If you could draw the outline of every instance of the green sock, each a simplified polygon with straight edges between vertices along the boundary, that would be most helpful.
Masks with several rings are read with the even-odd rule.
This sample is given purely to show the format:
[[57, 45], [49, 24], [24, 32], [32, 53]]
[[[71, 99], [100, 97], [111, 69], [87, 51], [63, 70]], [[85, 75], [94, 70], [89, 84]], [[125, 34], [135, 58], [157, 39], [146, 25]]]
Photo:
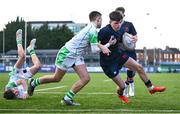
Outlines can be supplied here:
[[34, 79], [31, 83], [32, 86], [35, 87], [39, 85], [40, 85], [40, 79], [38, 78], [36, 79]]
[[22, 40], [20, 40], [16, 39], [17, 46], [18, 45], [22, 45]]
[[35, 55], [36, 55], [34, 48], [33, 50], [32, 48], [29, 52], [30, 56]]
[[69, 93], [68, 91], [64, 98], [66, 100], [70, 100], [74, 97], [75, 93], [71, 90], [69, 90]]

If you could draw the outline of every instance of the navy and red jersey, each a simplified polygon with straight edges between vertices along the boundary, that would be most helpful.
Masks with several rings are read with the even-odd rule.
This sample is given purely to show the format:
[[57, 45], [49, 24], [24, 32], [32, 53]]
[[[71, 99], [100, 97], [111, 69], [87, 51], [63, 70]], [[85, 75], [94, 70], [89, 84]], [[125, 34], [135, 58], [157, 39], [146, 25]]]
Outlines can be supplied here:
[[119, 31], [121, 33], [119, 34], [124, 34], [126, 32], [134, 36], [135, 35], [137, 35], [137, 33], [133, 24], [133, 23], [127, 21], [123, 21], [123, 22]]
[[[124, 34], [126, 32], [134, 36], [138, 34], [137, 33], [133, 24], [133, 23], [127, 21], [123, 21], [123, 22], [119, 31], [121, 33], [119, 34]], [[125, 50], [126, 54], [131, 57], [135, 60], [137, 59], [135, 50]]]
[[[101, 41], [101, 45], [102, 43], [104, 45], [108, 43], [112, 35], [113, 36], [115, 37], [113, 38], [117, 38], [116, 39], [120, 37], [121, 37], [121, 33], [120, 35], [119, 32], [114, 31], [109, 23], [108, 25], [104, 27], [101, 29], [100, 30], [98, 34], [98, 41]], [[109, 49], [112, 51], [116, 51], [114, 50], [118, 49], [118, 45], [116, 42], [116, 44], [109, 47]]]
[[[121, 40], [122, 33], [121, 35], [119, 31], [114, 31], [109, 23], [108, 25], [104, 27], [101, 29], [100, 30], [98, 34], [98, 41], [102, 42], [100, 43], [104, 45], [108, 43], [112, 35], [113, 37], [114, 35], [114, 39], [115, 37], [118, 41]], [[109, 56], [106, 55], [101, 52], [100, 53], [100, 64], [103, 65], [110, 64], [117, 61], [115, 60], [118, 59], [119, 59], [121, 55], [122, 54], [120, 49], [118, 49], [118, 43], [117, 41], [115, 45], [111, 45], [109, 48], [111, 52]]]
[[109, 23], [108, 25], [101, 29], [98, 34], [98, 39], [101, 43], [102, 44], [104, 45], [109, 42], [109, 41], [112, 35], [113, 36], [118, 40], [115, 45], [111, 45], [109, 48], [111, 52], [108, 57], [107, 55], [106, 55], [101, 52], [100, 53], [100, 64], [105, 74], [110, 78], [112, 78], [118, 75], [119, 73], [119, 71], [124, 64], [128, 59], [129, 57], [125, 52], [120, 49], [119, 50], [118, 44], [121, 40], [122, 36], [119, 31], [114, 31]]

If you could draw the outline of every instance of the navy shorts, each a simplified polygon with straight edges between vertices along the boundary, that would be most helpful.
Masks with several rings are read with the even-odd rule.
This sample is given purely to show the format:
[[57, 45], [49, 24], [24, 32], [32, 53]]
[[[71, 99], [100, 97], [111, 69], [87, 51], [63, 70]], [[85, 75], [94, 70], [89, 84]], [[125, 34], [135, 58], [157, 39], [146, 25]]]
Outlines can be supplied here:
[[126, 62], [128, 60], [129, 56], [125, 53], [122, 53], [117, 56], [119, 57], [114, 58], [113, 61], [109, 62], [106, 63], [108, 64], [102, 64], [100, 63], [102, 68], [104, 72], [109, 78], [113, 78], [117, 76], [119, 73], [119, 71]]
[[131, 50], [133, 51], [124, 51], [128, 56], [132, 58], [133, 58], [136, 62], [137, 58], [135, 50]]

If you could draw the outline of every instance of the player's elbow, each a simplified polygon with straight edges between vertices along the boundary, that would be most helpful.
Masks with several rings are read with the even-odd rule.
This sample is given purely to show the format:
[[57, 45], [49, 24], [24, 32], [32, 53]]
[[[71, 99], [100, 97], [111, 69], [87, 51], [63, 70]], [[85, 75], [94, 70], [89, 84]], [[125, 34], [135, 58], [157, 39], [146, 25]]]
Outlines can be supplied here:
[[92, 53], [98, 53], [99, 51], [99, 49], [92, 49]]
[[97, 43], [93, 44], [91, 44], [91, 49], [92, 53], [98, 53], [100, 50], [100, 48], [99, 48]]

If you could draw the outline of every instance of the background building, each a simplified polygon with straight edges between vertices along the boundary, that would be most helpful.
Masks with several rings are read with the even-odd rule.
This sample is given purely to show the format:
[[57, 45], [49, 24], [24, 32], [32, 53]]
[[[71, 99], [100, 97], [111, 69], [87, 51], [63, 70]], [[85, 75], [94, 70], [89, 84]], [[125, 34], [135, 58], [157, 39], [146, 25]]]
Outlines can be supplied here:
[[49, 27], [49, 29], [52, 29], [58, 27], [56, 26], [62, 27], [60, 26], [66, 25], [70, 30], [76, 34], [77, 33], [88, 24], [82, 23], [75, 23], [72, 21], [30, 21], [26, 23], [30, 24], [28, 25], [32, 25], [31, 26], [32, 29], [36, 29], [40, 28], [43, 24], [47, 23]]
[[[137, 54], [137, 61], [144, 66], [146, 72], [180, 72], [180, 53], [179, 49], [175, 48], [166, 47], [166, 49], [164, 50], [157, 48], [159, 49], [145, 49], [147, 48], [142, 49], [138, 49], [136, 50]], [[54, 63], [56, 58], [56, 54], [58, 53], [58, 50], [54, 49], [56, 50], [46, 49], [48, 50], [36, 50], [36, 52], [41, 61], [43, 66], [42, 69], [44, 71], [51, 71], [55, 69]], [[12, 50], [7, 52], [5, 57], [0, 57], [0, 62], [5, 64], [7, 68], [3, 68], [5, 67], [1, 65], [0, 70], [7, 69], [9, 70], [16, 61], [18, 57], [17, 56], [17, 50]], [[99, 62], [99, 54], [94, 54], [90, 53], [87, 49], [87, 52], [85, 56], [85, 61], [88, 67], [92, 68], [93, 67], [99, 68], [100, 67]], [[27, 56], [26, 64], [28, 65], [28, 66], [32, 64], [31, 60], [29, 56]], [[126, 70], [124, 67], [122, 71], [124, 71]]]
[[[176, 48], [173, 48], [166, 46], [165, 50], [159, 49], [161, 48], [148, 49], [145, 47], [142, 49], [136, 49], [137, 57], [137, 61], [144, 66], [146, 72], [180, 72], [180, 50]], [[56, 26], [62, 27], [60, 26], [66, 25], [74, 34], [78, 33], [81, 29], [85, 27], [88, 24], [80, 23], [75, 23], [72, 21], [29, 21], [28, 23], [31, 27], [33, 29], [38, 29], [45, 24], [47, 24], [49, 29], [52, 29], [58, 27]], [[41, 71], [53, 71], [55, 68], [54, 64], [58, 50], [59, 49], [45, 49], [41, 50], [36, 50], [36, 52], [40, 59], [43, 65], [41, 69]], [[17, 56], [17, 50], [11, 50], [5, 53], [1, 54], [0, 55], [0, 71], [10, 71], [15, 63], [18, 57]], [[94, 54], [90, 53], [90, 50], [86, 49], [85, 61], [89, 69], [90, 68], [92, 72], [94, 68], [95, 69], [97, 69], [94, 71], [102, 71], [98, 68], [100, 68], [99, 61], [99, 54]], [[31, 59], [27, 55], [26, 64], [28, 66], [32, 64]], [[122, 71], [126, 70], [127, 69], [123, 68]]]

